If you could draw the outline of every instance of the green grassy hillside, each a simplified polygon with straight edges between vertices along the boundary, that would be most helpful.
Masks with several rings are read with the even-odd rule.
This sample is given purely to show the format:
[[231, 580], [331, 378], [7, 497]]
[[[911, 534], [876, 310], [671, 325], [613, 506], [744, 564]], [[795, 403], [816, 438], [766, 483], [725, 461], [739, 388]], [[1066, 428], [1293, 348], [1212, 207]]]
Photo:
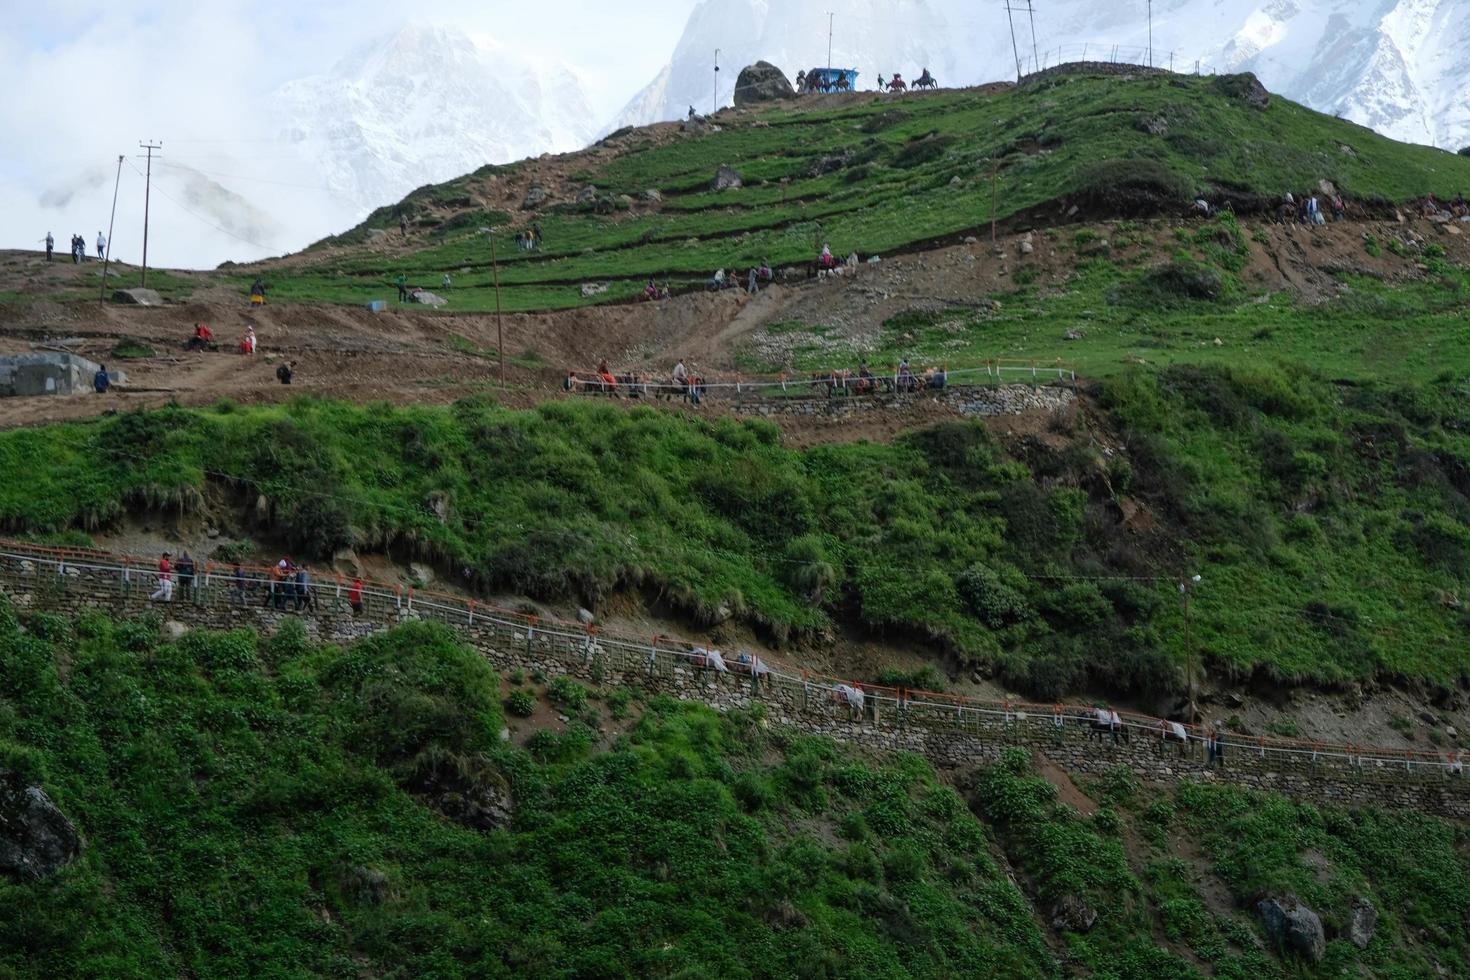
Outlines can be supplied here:
[[[1005, 219], [1054, 202], [1074, 202], [1090, 213], [1111, 217], [1177, 210], [1198, 192], [1247, 208], [1334, 180], [1357, 206], [1407, 201], [1430, 191], [1449, 196], [1470, 187], [1470, 159], [1393, 141], [1277, 97], [1261, 110], [1244, 99], [1242, 79], [1177, 77], [1139, 80], [1075, 77], [999, 94], [949, 93], [897, 99], [875, 96], [843, 108], [809, 109], [793, 103], [719, 120], [721, 131], [658, 139], [637, 131], [614, 140], [614, 157], [587, 156], [573, 162], [575, 182], [596, 187], [603, 204], [553, 203], [536, 214], [547, 243], [541, 254], [516, 253], [505, 213], [475, 203], [490, 195], [490, 183], [535, 172], [536, 162], [488, 168], [446, 184], [422, 189], [327, 243], [348, 248], [271, 274], [273, 299], [355, 302], [384, 297], [399, 272], [432, 290], [444, 272], [454, 273], [454, 309], [493, 309], [488, 245], [479, 228], [496, 226], [508, 309], [556, 308], [582, 304], [580, 282], [610, 281], [610, 299], [632, 296], [651, 275], [680, 284], [706, 279], [715, 268], [809, 262], [824, 240], [839, 253], [884, 254], [987, 226], [992, 217], [991, 169], [998, 167], [998, 218]], [[423, 234], [411, 254], [395, 260], [361, 247], [372, 228], [396, 230], [400, 214]], [[734, 166], [747, 186], [717, 194], [708, 187], [718, 165]], [[663, 204], [629, 206], [651, 189], [660, 192]]]
[[[1003, 445], [979, 423], [949, 423], [893, 442], [788, 450], [771, 424], [704, 421], [661, 411], [559, 401], [525, 413], [470, 400], [449, 408], [402, 409], [302, 400], [271, 408], [160, 411], [0, 434], [0, 468], [29, 478], [0, 485], [0, 522], [14, 530], [53, 535], [104, 528], [131, 507], [199, 510], [215, 499], [213, 522], [282, 538], [296, 553], [322, 556], [349, 545], [427, 559], [470, 587], [597, 603], [618, 590], [666, 600], [697, 623], [737, 615], [777, 640], [817, 638], [842, 623], [924, 642], [965, 662], [993, 665], [1007, 682], [1045, 699], [1096, 684], [1119, 692], [1174, 690], [1187, 672], [1176, 584], [1185, 573], [1204, 576], [1195, 607], [1198, 648], [1214, 672], [1333, 682], [1383, 675], [1450, 687], [1470, 676], [1470, 619], [1449, 600], [1470, 587], [1470, 391], [1453, 380], [1406, 388], [1343, 386], [1302, 376], [1182, 367], [1155, 373], [1133, 371], [1098, 387], [1099, 415], [1053, 422], [1050, 438]], [[1123, 523], [1141, 507], [1152, 527]], [[269, 502], [265, 518], [252, 517], [258, 494]]]
[[[82, 856], [47, 882], [0, 882], [0, 974], [16, 977], [299, 976], [1055, 977], [1084, 968], [1101, 977], [1348, 976], [1361, 965], [1387, 977], [1427, 976], [1436, 962], [1457, 975], [1470, 966], [1463, 923], [1470, 904], [1464, 833], [1433, 819], [1307, 807], [1218, 787], [1150, 793], [1120, 774], [1090, 788], [1104, 804], [1092, 818], [1068, 809], [1018, 756], [978, 777], [973, 803], [984, 822], [917, 757], [867, 760], [827, 741], [792, 737], [750, 715], [553, 683], [567, 730], [535, 732], [523, 748], [500, 742], [503, 695], [542, 687], [513, 676], [508, 686], [439, 628], [414, 624], [345, 649], [310, 646], [294, 625], [265, 640], [245, 631], [161, 640], [156, 622], [16, 615], [0, 604], [0, 767], [45, 790], [84, 836]], [[1366, 952], [1333, 937], [1322, 971], [1303, 971], [1262, 944], [1248, 908], [1256, 890], [1288, 888], [1316, 907], [1336, 938], [1351, 894], [1370, 898], [1382, 919]], [[1066, 895], [1094, 905], [1100, 920], [1090, 934], [1047, 935], [1048, 909]], [[610, 747], [597, 728], [637, 713]], [[514, 816], [488, 818], [484, 800], [509, 801]], [[1230, 898], [1206, 895], [1200, 875], [1218, 876]]]

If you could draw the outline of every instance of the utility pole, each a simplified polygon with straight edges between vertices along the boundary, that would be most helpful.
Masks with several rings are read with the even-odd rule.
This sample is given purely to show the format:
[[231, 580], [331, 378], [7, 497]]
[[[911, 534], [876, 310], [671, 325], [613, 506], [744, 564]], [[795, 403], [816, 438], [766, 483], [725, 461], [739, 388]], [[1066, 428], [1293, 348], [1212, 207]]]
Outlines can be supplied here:
[[141, 286], [146, 287], [149, 209], [151, 190], [151, 159], [154, 149], [161, 149], [162, 143], [146, 143], [140, 142], [139, 146], [147, 151], [147, 170], [145, 176], [145, 220], [143, 241]]
[[827, 65], [827, 79], [830, 84], [832, 64], [833, 37], [834, 29], [835, 13], [829, 11], [829, 39]]
[[496, 300], [497, 328], [497, 357], [499, 365], [500, 384], [503, 389], [506, 385], [505, 357], [503, 342], [503, 319], [500, 284], [498, 274], [498, 261], [495, 242], [495, 228], [489, 234], [492, 257], [492, 268]]
[[1149, 67], [1153, 67], [1152, 21], [1152, 0], [1148, 0], [1148, 63]]
[[1013, 54], [1016, 68], [1017, 82], [1020, 82], [1022, 75], [1021, 64], [1019, 58], [1019, 52], [1015, 34], [1013, 11], [1010, 0], [1004, 0], [1013, 48]]
[[715, 54], [714, 77], [714, 93], [712, 105], [712, 115], [718, 111], [719, 70], [720, 72], [719, 60], [721, 49], [717, 48]]
[[1034, 21], [1034, 9], [1032, 0], [1027, 0], [1027, 7], [1033, 46], [1033, 63], [1038, 71], [1040, 69], [1039, 56], [1037, 50], [1037, 42]]
[[117, 173], [115, 179], [115, 188], [104, 259], [104, 266], [102, 272], [102, 281], [99, 298], [99, 302], [105, 302], [107, 286], [106, 279], [109, 262], [114, 230], [116, 204], [120, 182], [120, 172], [124, 157], [120, 154], [118, 158]]

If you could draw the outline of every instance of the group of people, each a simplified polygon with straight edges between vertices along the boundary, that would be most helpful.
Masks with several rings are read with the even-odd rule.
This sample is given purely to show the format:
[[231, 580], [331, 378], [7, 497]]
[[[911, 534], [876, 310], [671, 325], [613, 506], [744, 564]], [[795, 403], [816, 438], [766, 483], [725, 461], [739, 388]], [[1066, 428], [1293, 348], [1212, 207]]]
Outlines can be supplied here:
[[[1327, 219], [1323, 199], [1318, 194], [1311, 192], [1304, 193], [1299, 197], [1288, 191], [1283, 196], [1277, 208], [1277, 220], [1281, 223], [1298, 223], [1319, 226], [1327, 224]], [[1340, 222], [1346, 219], [1346, 204], [1341, 192], [1335, 192], [1326, 198], [1326, 207], [1330, 209], [1333, 222]]]
[[[744, 289], [751, 295], [757, 295], [762, 283], [768, 284], [774, 280], [774, 271], [766, 259], [760, 265], [749, 269], [744, 281]], [[729, 288], [741, 288], [741, 281], [738, 273], [728, 273], [722, 267], [705, 283], [708, 291], [719, 291]], [[645, 296], [648, 292], [648, 288], [655, 286], [651, 278], [645, 290]]]
[[150, 596], [151, 601], [173, 602], [174, 594], [174, 574], [178, 575], [179, 584], [186, 598], [194, 597], [197, 580], [197, 570], [195, 560], [185, 551], [180, 555], [176, 564], [172, 562], [173, 555], [167, 551], [162, 553], [158, 568], [157, 588]]
[[632, 399], [648, 394], [656, 398], [682, 397], [694, 404], [699, 404], [707, 388], [705, 380], [687, 367], [681, 358], [673, 368], [669, 381], [644, 381], [638, 374], [617, 375], [612, 371], [606, 359], [602, 359], [595, 372], [583, 378], [574, 370], [568, 370], [562, 386], [567, 392], [584, 392], [606, 394], [619, 397], [622, 390], [626, 390]]
[[1470, 220], [1470, 204], [1466, 200], [1462, 191], [1453, 201], [1446, 203], [1439, 202], [1433, 193], [1427, 194], [1420, 206], [1421, 216], [1431, 218], [1442, 217], [1446, 215], [1455, 220]]
[[529, 229], [517, 231], [515, 238], [516, 247], [518, 251], [535, 251], [540, 249], [542, 245], [542, 233], [538, 223], [533, 223]]
[[[74, 263], [80, 263], [86, 260], [86, 243], [83, 236], [74, 234], [71, 238], [70, 252]], [[44, 238], [46, 261], [51, 262], [54, 252], [54, 237], [49, 230]], [[106, 252], [106, 236], [99, 230], [96, 241], [97, 258], [102, 261]]]
[[942, 390], [948, 386], [947, 366], [929, 366], [919, 373], [914, 371], [908, 359], [904, 357], [890, 374], [878, 376], [863, 361], [856, 371], [849, 369], [839, 369], [812, 375], [811, 382], [813, 386], [824, 388], [828, 395], [853, 393], [858, 394], [876, 393], [881, 390], [888, 390], [900, 393], [913, 393], [926, 390]]
[[[312, 585], [310, 570], [306, 563], [297, 564], [287, 555], [270, 568], [265, 575], [262, 606], [283, 611], [289, 606], [297, 612], [318, 610], [316, 593]], [[187, 599], [198, 596], [199, 579], [196, 561], [185, 551], [174, 562], [172, 553], [163, 552], [158, 565], [157, 589], [149, 596], [151, 601], [172, 602], [174, 598], [174, 579], [177, 574], [179, 588]], [[241, 607], [248, 605], [253, 582], [240, 562], [234, 562], [230, 578], [230, 600]], [[357, 575], [348, 590], [347, 598], [354, 615], [363, 613], [363, 580]]]

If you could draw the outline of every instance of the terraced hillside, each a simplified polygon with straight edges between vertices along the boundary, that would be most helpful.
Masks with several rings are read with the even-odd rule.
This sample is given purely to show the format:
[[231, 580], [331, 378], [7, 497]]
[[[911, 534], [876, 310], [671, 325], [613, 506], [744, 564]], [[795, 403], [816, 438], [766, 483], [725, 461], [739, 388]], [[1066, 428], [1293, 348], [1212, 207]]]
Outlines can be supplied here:
[[[633, 297], [651, 276], [679, 287], [699, 283], [719, 268], [746, 269], [766, 259], [777, 265], [804, 266], [825, 241], [839, 254], [885, 255], [987, 231], [989, 222], [1047, 221], [1075, 215], [1117, 217], [1179, 212], [1197, 193], [1246, 213], [1273, 206], [1285, 190], [1301, 193], [1329, 180], [1346, 193], [1355, 215], [1392, 213], [1392, 205], [1433, 191], [1444, 197], [1470, 186], [1470, 159], [1391, 141], [1356, 126], [1272, 97], [1264, 107], [1250, 77], [1162, 77], [1136, 79], [1064, 77], [1033, 85], [905, 97], [847, 96], [718, 115], [711, 125], [667, 125], [620, 133], [585, 153], [483, 169], [447, 184], [426, 187], [269, 272], [273, 298], [351, 303], [384, 296], [398, 273], [431, 290], [450, 272], [454, 310], [492, 309], [494, 301], [486, 228], [496, 229], [505, 309], [545, 309]], [[513, 232], [535, 222], [543, 230], [544, 248], [535, 254], [516, 251]], [[745, 182], [739, 189], [711, 190], [717, 167], [731, 166]], [[609, 293], [586, 299], [578, 287], [587, 282], [609, 283]], [[543, 203], [523, 208], [533, 185], [548, 194]]]

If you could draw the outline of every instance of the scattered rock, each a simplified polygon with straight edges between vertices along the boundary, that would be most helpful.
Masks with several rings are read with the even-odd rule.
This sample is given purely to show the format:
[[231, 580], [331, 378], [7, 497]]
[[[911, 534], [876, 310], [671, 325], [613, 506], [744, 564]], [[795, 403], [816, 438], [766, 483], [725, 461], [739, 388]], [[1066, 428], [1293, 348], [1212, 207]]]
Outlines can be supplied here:
[[963, 181], [961, 177], [956, 175], [950, 179], [949, 184], [950, 187], [960, 187], [963, 185]]
[[656, 189], [651, 188], [643, 191], [642, 196], [645, 201], [652, 203], [660, 203], [663, 199], [660, 191]]
[[1347, 156], [1356, 158], [1357, 154], [1354, 148], [1346, 144], [1339, 144], [1338, 149]]
[[818, 177], [845, 169], [850, 165], [854, 155], [849, 149], [840, 154], [824, 156], [819, 159], [809, 168], [808, 173], [810, 177]]
[[429, 494], [424, 504], [436, 517], [441, 523], [445, 523], [448, 519], [450, 507], [448, 496], [444, 493], [437, 492]]
[[1319, 963], [1325, 953], [1326, 940], [1319, 915], [1301, 904], [1295, 896], [1270, 896], [1259, 901], [1255, 907], [1267, 933], [1275, 943], [1278, 949], [1296, 954], [1312, 963]]
[[576, 198], [576, 203], [580, 205], [590, 204], [596, 201], [598, 192], [595, 186], [589, 184], [582, 187], [578, 192]]
[[162, 626], [160, 632], [165, 639], [171, 642], [175, 642], [185, 636], [189, 631], [189, 627], [182, 623], [174, 620], [168, 620]]
[[1154, 136], [1163, 136], [1168, 133], [1170, 128], [1167, 119], [1156, 116], [1139, 120], [1135, 127], [1140, 131]]
[[733, 189], [737, 189], [743, 186], [743, 180], [737, 172], [728, 166], [722, 164], [717, 170], [712, 185], [712, 189], [718, 192]]
[[595, 621], [595, 615], [590, 611], [583, 607], [577, 608], [577, 618], [580, 623], [584, 625], [592, 625]]
[[48, 879], [80, 855], [81, 843], [77, 830], [39, 787], [27, 785], [19, 774], [0, 770], [0, 871], [13, 881], [34, 881]]
[[1419, 711], [1419, 718], [1427, 725], [1433, 726], [1437, 724], [1437, 719], [1435, 715], [1427, 710]]
[[213, 527], [206, 528], [206, 537], [211, 540], [217, 539], [221, 533], [217, 528]]
[[134, 289], [117, 290], [112, 294], [111, 301], [115, 303], [149, 306], [160, 306], [164, 305], [162, 298], [156, 291], [144, 288], [132, 288]]
[[973, 245], [978, 244], [978, 239], [974, 236], [966, 236], [963, 241], [967, 245]]
[[1063, 336], [1064, 341], [1079, 341], [1083, 339], [1084, 335], [1080, 330], [1072, 329], [1067, 331]]
[[581, 297], [589, 297], [603, 294], [608, 291], [608, 284], [604, 283], [585, 283], [580, 286]]
[[521, 206], [522, 210], [532, 210], [545, 203], [549, 196], [545, 188], [539, 183], [532, 183], [525, 196]]
[[1237, 692], [1231, 691], [1224, 694], [1222, 699], [1225, 704], [1232, 708], [1240, 708], [1244, 706], [1245, 700], [1243, 696]]
[[1213, 342], [1213, 346], [1219, 347], [1223, 346], [1223, 342], [1221, 338], [1216, 337]]
[[411, 563], [409, 566], [409, 574], [412, 579], [427, 584], [433, 581], [434, 577], [433, 569], [428, 565], [420, 563]]
[[1069, 895], [1058, 901], [1052, 910], [1050, 922], [1052, 928], [1058, 932], [1069, 932], [1084, 934], [1092, 929], [1097, 920], [1099, 914], [1078, 897]]
[[739, 107], [764, 102], [795, 98], [796, 91], [781, 69], [765, 61], [759, 61], [742, 69], [737, 79], [734, 95], [734, 106]]
[[1026, 255], [1033, 254], [1035, 249], [1034, 245], [1031, 241], [1023, 240], [1019, 244], [1019, 250], [1021, 254]]
[[500, 741], [503, 742], [509, 742], [511, 737], [511, 733], [509, 728], [503, 726], [499, 733]]
[[1367, 897], [1355, 896], [1351, 899], [1349, 933], [1349, 937], [1352, 943], [1360, 949], [1366, 949], [1374, 935], [1378, 919], [1378, 913]]
[[419, 290], [411, 294], [413, 301], [422, 305], [427, 305], [437, 308], [447, 305], [447, 300], [433, 293], [423, 290]]
[[1459, 734], [1457, 728], [1454, 726], [1446, 726], [1445, 731], [1445, 735], [1451, 739], [1457, 739]]

